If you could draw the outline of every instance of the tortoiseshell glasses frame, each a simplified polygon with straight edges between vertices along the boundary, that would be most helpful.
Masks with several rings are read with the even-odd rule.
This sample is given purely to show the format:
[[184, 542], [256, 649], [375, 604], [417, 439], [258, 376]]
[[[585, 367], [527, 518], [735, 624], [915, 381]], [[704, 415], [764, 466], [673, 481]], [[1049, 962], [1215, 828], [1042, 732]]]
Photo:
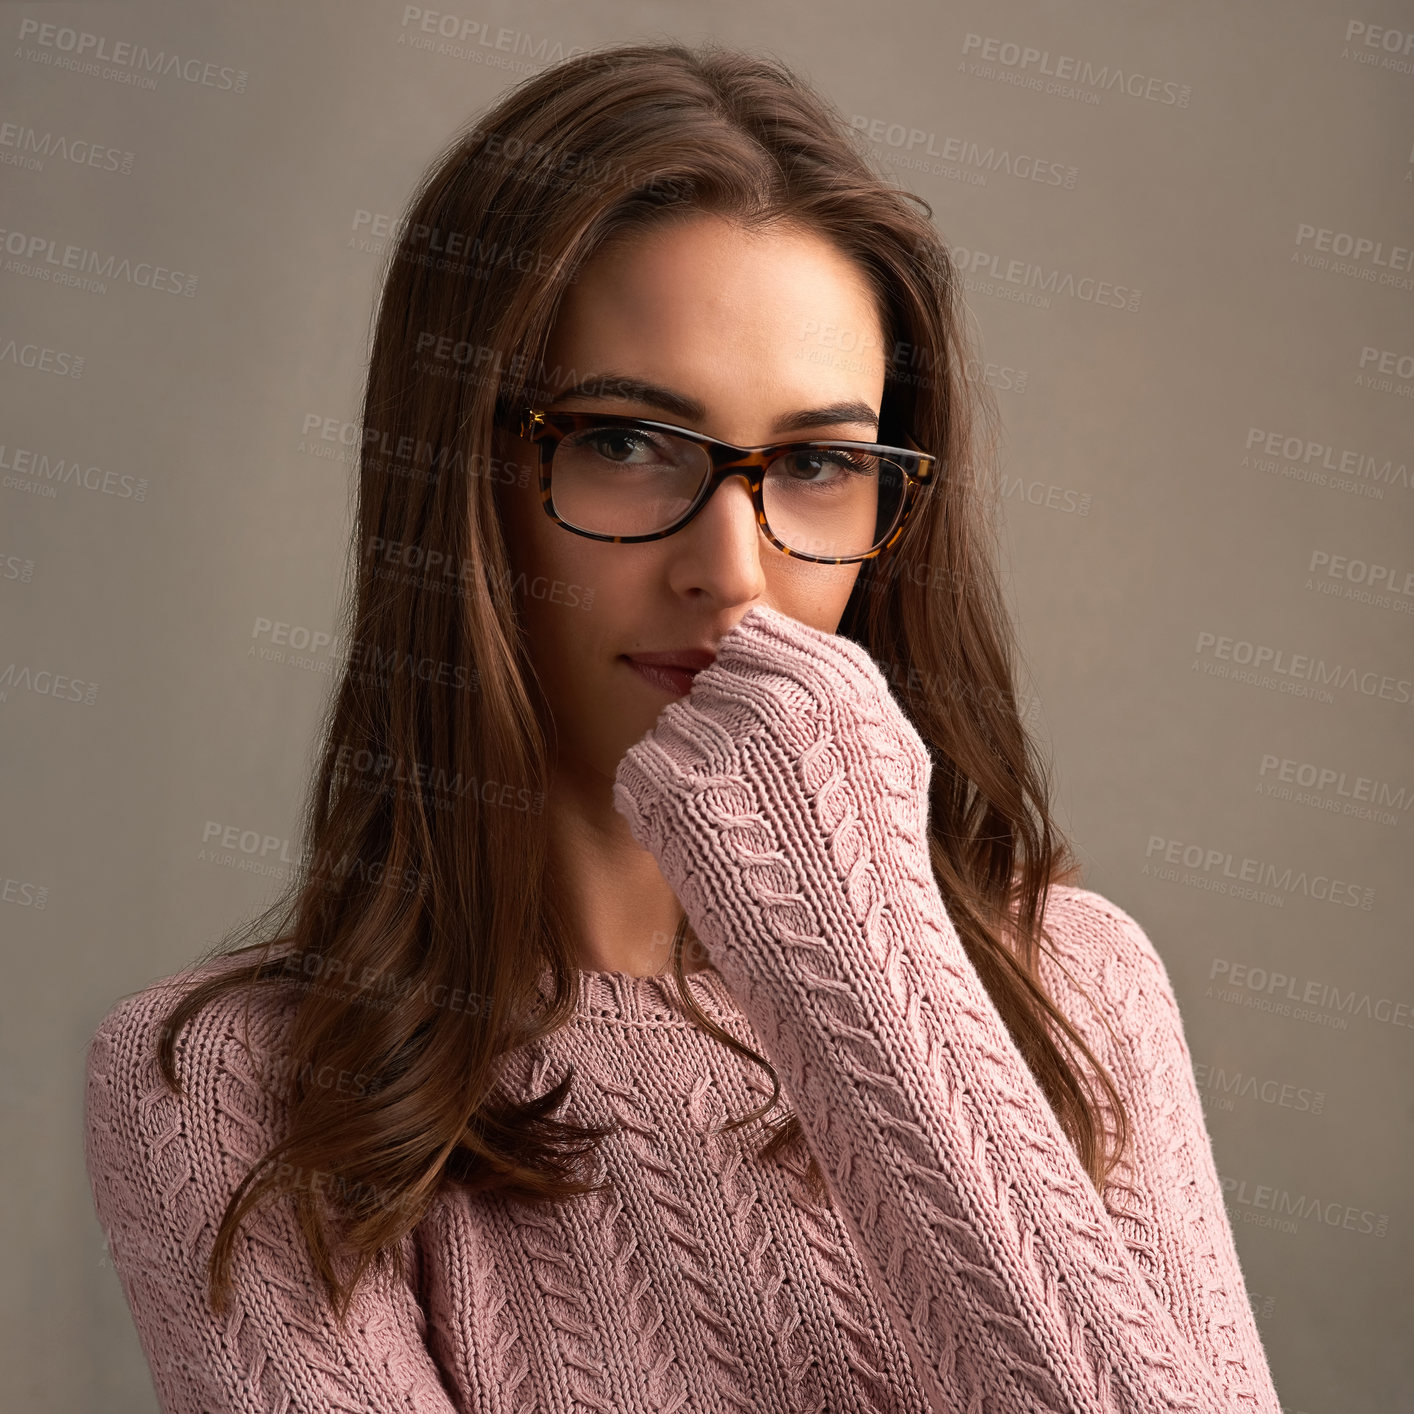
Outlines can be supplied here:
[[[785, 554], [816, 563], [841, 564], [871, 559], [887, 551], [899, 539], [921, 488], [933, 480], [937, 459], [915, 446], [907, 449], [867, 442], [801, 440], [743, 448], [676, 425], [617, 414], [582, 412], [556, 412], [526, 407], [510, 424], [517, 436], [539, 445], [541, 454], [539, 481], [541, 501], [548, 515], [567, 530], [589, 538], [616, 543], [634, 543], [666, 538], [686, 526], [701, 510], [726, 478], [740, 474], [747, 480], [759, 527], [770, 543]], [[701, 447], [710, 457], [712, 470], [695, 500], [676, 522], [663, 530], [641, 535], [611, 535], [583, 529], [564, 520], [555, 510], [551, 493], [552, 460], [561, 439], [570, 434], [604, 426], [668, 434]], [[903, 497], [895, 521], [879, 543], [863, 553], [841, 557], [812, 555], [787, 547], [771, 530], [764, 507], [764, 479], [767, 468], [780, 457], [798, 451], [827, 451], [832, 449], [878, 456], [898, 466], [904, 477]]]

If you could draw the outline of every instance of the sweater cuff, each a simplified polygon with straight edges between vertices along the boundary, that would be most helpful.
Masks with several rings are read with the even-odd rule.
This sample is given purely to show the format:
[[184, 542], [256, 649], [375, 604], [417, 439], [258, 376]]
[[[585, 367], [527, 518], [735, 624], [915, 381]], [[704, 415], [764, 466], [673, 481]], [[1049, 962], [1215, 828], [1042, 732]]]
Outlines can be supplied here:
[[917, 828], [925, 827], [931, 758], [866, 649], [850, 640], [806, 625], [765, 606], [755, 606], [722, 641], [716, 662], [696, 675], [689, 695], [669, 703], [648, 735], [629, 750], [616, 773], [615, 802], [641, 846], [655, 850], [662, 837], [653, 822], [661, 793], [683, 797], [742, 777], [746, 747], [766, 740], [784, 751], [807, 791], [820, 778], [823, 757], [833, 758], [829, 774], [847, 774], [864, 807], [885, 803]]

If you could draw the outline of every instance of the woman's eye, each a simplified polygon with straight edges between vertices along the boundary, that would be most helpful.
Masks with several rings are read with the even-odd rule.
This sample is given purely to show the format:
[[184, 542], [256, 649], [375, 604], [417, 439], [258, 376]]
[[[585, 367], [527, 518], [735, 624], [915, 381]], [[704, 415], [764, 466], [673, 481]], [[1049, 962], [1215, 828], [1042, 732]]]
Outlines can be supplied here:
[[586, 449], [594, 459], [610, 464], [643, 468], [677, 466], [692, 459], [691, 449], [683, 447], [674, 440], [639, 430], [614, 427], [590, 429], [578, 442], [581, 456]]
[[634, 451], [643, 447], [642, 439], [634, 434], [614, 429], [608, 429], [592, 433], [586, 440], [598, 454], [609, 460], [620, 460], [632, 455]]
[[803, 451], [792, 454], [783, 461], [786, 469], [791, 475], [802, 478], [814, 475], [834, 476], [869, 475], [876, 471], [876, 459], [868, 456], [852, 453], [842, 449], [825, 451]]

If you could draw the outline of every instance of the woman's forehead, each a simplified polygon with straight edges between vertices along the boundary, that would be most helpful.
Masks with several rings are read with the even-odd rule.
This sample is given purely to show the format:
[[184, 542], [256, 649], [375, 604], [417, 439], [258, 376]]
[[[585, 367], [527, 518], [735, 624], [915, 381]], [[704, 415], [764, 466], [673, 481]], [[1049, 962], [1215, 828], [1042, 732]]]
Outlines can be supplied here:
[[738, 400], [744, 393], [794, 407], [851, 399], [879, 405], [885, 374], [883, 335], [872, 287], [864, 273], [827, 241], [795, 227], [748, 232], [714, 217], [695, 222], [678, 221], [619, 240], [587, 262], [563, 298], [548, 349], [548, 364], [596, 372], [611, 368], [680, 391], [704, 404]]

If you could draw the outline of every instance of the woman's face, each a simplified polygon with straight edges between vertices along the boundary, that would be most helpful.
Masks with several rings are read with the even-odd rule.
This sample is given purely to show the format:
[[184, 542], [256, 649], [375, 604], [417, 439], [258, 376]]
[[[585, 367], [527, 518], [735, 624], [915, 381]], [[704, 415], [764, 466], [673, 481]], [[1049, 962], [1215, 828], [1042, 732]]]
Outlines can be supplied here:
[[[862, 272], [823, 238], [793, 227], [753, 233], [714, 215], [698, 214], [602, 248], [566, 292], [545, 359], [555, 393], [544, 405], [551, 410], [618, 413], [667, 422], [745, 447], [795, 439], [876, 440], [884, 382], [883, 336], [873, 295]], [[752, 606], [762, 604], [829, 633], [836, 631], [861, 566], [810, 563], [781, 553], [760, 532], [745, 479], [726, 480], [687, 527], [664, 539], [628, 544], [597, 541], [569, 532], [544, 513], [533, 471], [526, 486], [497, 486], [517, 595], [535, 668], [555, 715], [559, 771], [596, 790], [592, 777], [611, 781], [624, 753], [647, 732], [679, 691], [649, 682], [626, 656], [717, 643]], [[654, 385], [634, 396], [563, 390], [610, 377]], [[538, 465], [538, 451], [505, 433], [500, 449], [514, 462]], [[830, 421], [804, 416], [824, 408]]]

